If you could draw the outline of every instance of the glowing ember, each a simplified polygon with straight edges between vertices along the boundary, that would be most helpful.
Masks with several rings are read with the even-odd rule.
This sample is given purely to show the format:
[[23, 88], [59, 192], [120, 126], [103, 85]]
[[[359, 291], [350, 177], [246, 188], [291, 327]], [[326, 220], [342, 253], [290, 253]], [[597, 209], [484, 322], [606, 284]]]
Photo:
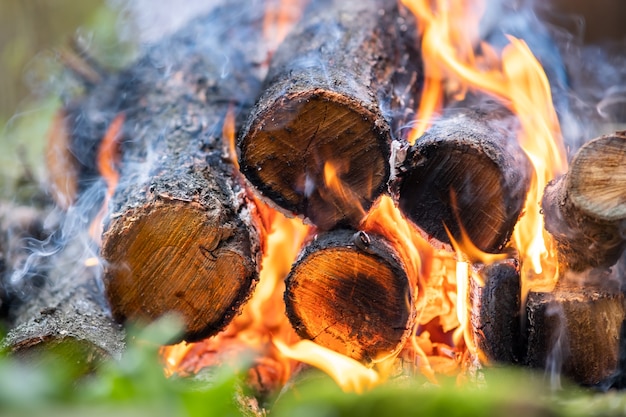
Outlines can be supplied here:
[[113, 194], [119, 180], [119, 174], [115, 168], [118, 156], [117, 147], [125, 118], [123, 114], [118, 114], [113, 120], [104, 136], [98, 152], [97, 165], [100, 174], [104, 180], [107, 188], [104, 200], [101, 209], [92, 222], [90, 227], [89, 234], [94, 241], [100, 244], [104, 217], [106, 213], [109, 201]]
[[[483, 4], [478, 2], [436, 0], [432, 9], [430, 0], [403, 0], [404, 4], [415, 14], [423, 28], [422, 50], [426, 74], [425, 99], [418, 113], [417, 128], [410, 139], [413, 143], [424, 131], [443, 99], [444, 91], [459, 98], [468, 89], [480, 91], [494, 96], [515, 113], [522, 125], [517, 139], [533, 164], [535, 172], [522, 217], [514, 230], [514, 239], [523, 261], [532, 266], [534, 274], [540, 274], [547, 266], [553, 271], [555, 262], [546, 246], [542, 219], [539, 206], [543, 189], [547, 182], [566, 169], [566, 162], [559, 124], [552, 104], [550, 87], [543, 69], [525, 43], [509, 35], [510, 44], [504, 48], [499, 59], [497, 53], [487, 45], [481, 44], [481, 55], [475, 54], [479, 19]], [[530, 270], [524, 276], [524, 281], [530, 280]], [[549, 280], [554, 276], [546, 276]]]

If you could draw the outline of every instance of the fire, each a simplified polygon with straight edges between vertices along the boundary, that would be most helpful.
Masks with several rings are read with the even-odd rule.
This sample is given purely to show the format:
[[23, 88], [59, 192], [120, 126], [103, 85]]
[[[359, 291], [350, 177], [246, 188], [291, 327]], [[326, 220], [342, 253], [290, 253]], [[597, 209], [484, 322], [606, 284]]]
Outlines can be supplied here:
[[[466, 297], [460, 297], [459, 294], [467, 294], [463, 287], [465, 278], [457, 276], [458, 270], [454, 254], [446, 250], [435, 249], [416, 227], [406, 219], [388, 196], [383, 196], [367, 216], [362, 226], [364, 230], [381, 235], [387, 239], [398, 252], [405, 266], [407, 273], [416, 289], [418, 315], [416, 332], [410, 344], [402, 354], [404, 359], [411, 358], [419, 371], [435, 383], [437, 373], [446, 374], [452, 369], [457, 369], [460, 364], [460, 357], [466, 345], [463, 337], [468, 335], [462, 326], [467, 320], [467, 315], [459, 316], [459, 310], [467, 311]], [[456, 333], [461, 337], [448, 337], [449, 333]]]
[[499, 55], [487, 44], [480, 44], [481, 54], [475, 53], [478, 36], [478, 25], [483, 5], [480, 1], [469, 2], [460, 0], [435, 0], [433, 8], [428, 0], [402, 0], [403, 4], [415, 14], [422, 28], [422, 50], [426, 76], [424, 98], [418, 111], [416, 128], [409, 139], [412, 144], [425, 130], [444, 100], [444, 93], [455, 98], [462, 98], [468, 89], [484, 92], [497, 98], [518, 117], [521, 127], [518, 137], [519, 143], [533, 164], [535, 172], [522, 216], [514, 232], [514, 240], [524, 264], [532, 266], [532, 271], [526, 271], [524, 278], [529, 281], [531, 273], [541, 274], [544, 269], [553, 270], [554, 260], [547, 247], [539, 205], [544, 187], [551, 179], [566, 170], [566, 159], [560, 129], [551, 98], [550, 88], [545, 72], [524, 41], [508, 36], [510, 42]]
[[278, 340], [284, 343], [290, 343], [298, 339], [285, 314], [282, 296], [284, 289], [284, 279], [310, 231], [310, 227], [303, 224], [301, 220], [286, 217], [257, 200], [257, 206], [266, 229], [262, 262], [259, 282], [252, 297], [246, 305], [241, 315], [235, 318], [227, 328], [217, 335], [197, 343], [183, 343], [162, 348], [166, 375], [194, 373], [207, 366], [215, 366], [223, 361], [238, 360], [247, 354], [252, 356], [255, 364], [268, 364], [262, 358], [269, 358], [277, 375], [275, 383], [285, 383], [294, 365], [286, 356], [280, 355], [271, 340]]
[[[401, 0], [418, 18], [422, 39], [422, 53], [426, 77], [415, 128], [408, 139], [412, 145], [426, 130], [446, 101], [461, 100], [470, 89], [492, 95], [517, 116], [520, 122], [519, 143], [533, 164], [535, 172], [523, 215], [514, 232], [514, 243], [520, 254], [523, 265], [532, 266], [524, 274], [526, 289], [533, 273], [553, 279], [549, 273], [555, 269], [544, 234], [543, 221], [539, 208], [543, 188], [547, 182], [567, 168], [559, 126], [545, 73], [525, 43], [509, 36], [509, 44], [499, 53], [488, 45], [479, 43], [478, 24], [483, 8], [482, 2], [457, 0]], [[463, 229], [459, 242], [451, 239], [455, 252], [434, 247], [421, 231], [406, 220], [388, 196], [382, 196], [367, 214], [361, 205], [359, 197], [341, 181], [342, 166], [327, 160], [323, 167], [325, 184], [346, 207], [353, 207], [364, 215], [360, 230], [381, 236], [389, 242], [397, 252], [413, 286], [417, 316], [413, 337], [398, 355], [433, 382], [437, 382], [437, 374], [457, 374], [467, 357], [480, 357], [471, 332], [469, 306], [469, 285], [472, 279], [479, 285], [484, 285], [469, 265], [475, 262], [490, 264], [507, 256], [482, 253], [470, 240]], [[162, 349], [167, 374], [196, 372], [203, 367], [216, 365], [231, 353], [238, 355], [252, 352], [253, 366], [271, 368], [280, 384], [286, 382], [297, 360], [325, 370], [345, 391], [361, 392], [389, 379], [394, 357], [384, 359], [369, 368], [351, 359], [309, 341], [299, 341], [286, 317], [282, 297], [285, 278], [312, 229], [297, 219], [289, 219], [257, 200], [258, 217], [265, 230], [260, 281], [252, 298], [238, 317], [220, 334], [199, 343], [171, 346]], [[266, 13], [266, 36], [279, 44], [293, 20], [293, 15], [284, 15], [284, 0], [277, 10], [271, 2]], [[231, 109], [224, 120], [223, 133], [231, 160], [236, 163], [234, 115]]]
[[[215, 336], [196, 343], [181, 343], [176, 345], [163, 347], [161, 351], [166, 375], [195, 373], [206, 366], [215, 366], [225, 361], [240, 361], [242, 357], [252, 357], [253, 367], [256, 371], [257, 384], [262, 385], [266, 383], [264, 374], [271, 374], [272, 383], [285, 384], [296, 362], [279, 353], [272, 340], [290, 343], [298, 339], [286, 316], [282, 296], [284, 289], [284, 280], [311, 230], [310, 226], [304, 225], [300, 219], [288, 218], [271, 208], [261, 201], [252, 197], [258, 212], [252, 214], [259, 219], [263, 237], [263, 251], [259, 281], [253, 295], [244, 308], [242, 314], [234, 319], [225, 330]], [[231, 107], [225, 118], [222, 132], [229, 159], [236, 162], [234, 115]]]
[[307, 0], [271, 0], [266, 2], [263, 26], [263, 33], [270, 46], [269, 51], [275, 51], [277, 47], [284, 39], [294, 23], [298, 20]]
[[372, 369], [366, 367], [354, 359], [350, 358], [318, 345], [312, 341], [306, 340], [302, 340], [292, 346], [288, 346], [277, 340], [274, 343], [282, 354], [286, 356], [314, 366], [324, 371], [346, 392], [352, 392], [361, 393], [376, 386], [381, 380], [379, 373]]
[[92, 222], [90, 226], [89, 234], [93, 240], [99, 244], [101, 239], [104, 217], [107, 211], [109, 201], [114, 192], [119, 180], [119, 174], [115, 167], [118, 157], [118, 153], [117, 148], [119, 139], [121, 135], [125, 117], [121, 112], [113, 120], [106, 132], [98, 151], [97, 162], [98, 171], [106, 183], [106, 194], [101, 209]]

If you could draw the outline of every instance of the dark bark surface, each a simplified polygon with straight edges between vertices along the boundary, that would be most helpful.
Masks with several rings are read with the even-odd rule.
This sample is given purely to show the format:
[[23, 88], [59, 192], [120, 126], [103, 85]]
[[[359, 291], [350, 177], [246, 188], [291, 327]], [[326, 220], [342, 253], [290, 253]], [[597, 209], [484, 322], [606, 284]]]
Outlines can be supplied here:
[[53, 349], [60, 346], [64, 354], [88, 368], [107, 358], [120, 358], [124, 348], [124, 331], [112, 318], [104, 295], [100, 279], [98, 266], [88, 266], [76, 261], [84, 259], [83, 241], [77, 240], [70, 243], [54, 256], [41, 259], [48, 264], [37, 266], [39, 284], [30, 286], [27, 293], [20, 294], [21, 302], [13, 304], [10, 313], [12, 327], [2, 344], [15, 354], [27, 356], [42, 349]]
[[531, 171], [530, 162], [516, 140], [518, 123], [515, 117], [496, 103], [483, 100], [479, 103], [464, 104], [464, 108], [449, 109], [408, 151], [405, 161], [399, 168], [398, 178], [391, 187], [402, 212], [417, 225], [440, 241], [450, 242], [444, 224], [448, 228], [456, 240], [461, 241], [461, 225], [473, 243], [483, 251], [492, 252], [500, 250], [508, 241], [523, 208], [530, 183]]
[[484, 355], [490, 364], [513, 364], [518, 363], [522, 355], [521, 318], [521, 288], [519, 263], [517, 259], [510, 258], [490, 265], [477, 267], [477, 272], [484, 282], [482, 287], [472, 279], [470, 283], [471, 323], [476, 345]]
[[394, 250], [380, 237], [350, 230], [337, 230], [320, 235], [305, 248], [286, 279], [285, 301], [288, 316], [296, 332], [302, 337], [361, 361], [370, 362], [400, 349], [410, 334], [415, 318], [413, 292], [403, 266]]
[[[306, 216], [321, 229], [329, 229], [337, 225], [357, 225], [378, 195], [385, 190], [390, 171], [389, 160], [393, 118], [402, 119], [401, 110], [414, 108], [413, 101], [421, 88], [422, 80], [421, 62], [418, 54], [411, 50], [417, 43], [407, 10], [399, 12], [396, 3], [383, 0], [320, 0], [311, 2], [300, 22], [274, 55], [263, 93], [253, 110], [239, 138], [241, 171], [260, 193], [288, 212]], [[325, 173], [330, 167], [334, 168], [343, 187], [349, 191], [339, 191], [328, 184]]]
[[596, 385], [603, 382], [618, 370], [620, 328], [624, 319], [624, 296], [619, 290], [606, 287], [571, 285], [563, 285], [548, 293], [531, 291], [528, 295], [526, 307], [527, 350], [525, 360], [527, 366], [544, 369], [557, 374], [561, 373], [578, 383], [586, 385]]

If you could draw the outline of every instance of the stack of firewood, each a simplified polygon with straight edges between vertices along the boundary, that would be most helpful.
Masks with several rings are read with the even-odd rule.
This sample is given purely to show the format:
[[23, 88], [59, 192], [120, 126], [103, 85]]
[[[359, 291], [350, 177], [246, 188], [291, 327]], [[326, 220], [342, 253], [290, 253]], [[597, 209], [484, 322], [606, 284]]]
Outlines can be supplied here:
[[[416, 328], [416, 289], [398, 252], [384, 237], [359, 230], [367, 213], [381, 195], [390, 194], [404, 215], [428, 234], [446, 244], [465, 233], [482, 252], [506, 252], [508, 241], [523, 209], [532, 174], [529, 160], [516, 142], [517, 118], [493, 100], [476, 95], [448, 109], [412, 147], [405, 143], [401, 128], [411, 121], [424, 79], [414, 17], [394, 2], [382, 0], [321, 0], [312, 2], [277, 51], [268, 51], [262, 32], [262, 9], [245, 5], [220, 7], [149, 49], [136, 63], [116, 74], [103, 74], [83, 98], [65, 106], [61, 125], [51, 143], [53, 159], [68, 161], [62, 165], [50, 163], [52, 179], [67, 201], [69, 189], [80, 195], [99, 177], [96, 160], [100, 141], [115, 118], [124, 115], [119, 144], [119, 181], [109, 201], [101, 247], [104, 293], [116, 322], [150, 321], [173, 311], [182, 317], [185, 327], [182, 339], [194, 341], [219, 333], [237, 314], [256, 286], [265, 230], [252, 198], [259, 197], [285, 213], [302, 217], [315, 227], [316, 235], [302, 251], [286, 280], [286, 314], [299, 335], [366, 363], [398, 351]], [[523, 313], [518, 259], [512, 255], [496, 265], [474, 265], [486, 285], [471, 287], [472, 322], [477, 344], [490, 361], [544, 366], [555, 348], [555, 336], [565, 328], [570, 344], [564, 370], [582, 383], [596, 384], [617, 368], [619, 328], [625, 315], [621, 290], [564, 279], [579, 274], [609, 276], [600, 270], [617, 264], [626, 244], [626, 132], [594, 139], [578, 152], [567, 175], [547, 185], [543, 205], [547, 228], [557, 242], [563, 285], [551, 293], [530, 293]], [[67, 186], [68, 163], [75, 174], [73, 186]], [[229, 136], [236, 137], [237, 159], [230, 150]], [[94, 303], [102, 316], [109, 315], [102, 303]], [[96, 344], [98, 334], [79, 337]], [[42, 309], [28, 313], [39, 318], [48, 314]], [[77, 295], [67, 303], [80, 303]]]

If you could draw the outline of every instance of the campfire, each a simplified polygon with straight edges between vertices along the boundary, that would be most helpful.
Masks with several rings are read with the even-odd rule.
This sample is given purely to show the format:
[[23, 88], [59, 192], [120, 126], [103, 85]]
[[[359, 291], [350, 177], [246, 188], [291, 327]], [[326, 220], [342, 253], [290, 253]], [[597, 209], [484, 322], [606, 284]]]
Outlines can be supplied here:
[[67, 65], [87, 84], [85, 96], [65, 104], [52, 125], [47, 156], [57, 225], [39, 246], [16, 258], [11, 283], [23, 293], [38, 292], [14, 310], [15, 324], [4, 343], [15, 352], [70, 338], [79, 342], [81, 360], [122, 355], [124, 335], [120, 323], [148, 323], [172, 313], [183, 323], [180, 337], [159, 350], [166, 375], [190, 376], [207, 369], [250, 360], [246, 382], [259, 398], [271, 398], [310, 367], [322, 369], [344, 390], [361, 392], [384, 383], [419, 377], [437, 385], [444, 376], [470, 382], [484, 368], [505, 365], [538, 368], [588, 386], [611, 387], [619, 370], [620, 332], [626, 313], [623, 293], [626, 208], [626, 131], [581, 138], [582, 129], [562, 132], [560, 122], [592, 124], [571, 108], [565, 90], [566, 62], [560, 58], [552, 33], [529, 11], [516, 11], [506, 5], [498, 22], [483, 20], [484, 7], [476, 1], [377, 0], [243, 1], [217, 7], [147, 49], [135, 63], [115, 74], [101, 73], [85, 51], [76, 51]]

